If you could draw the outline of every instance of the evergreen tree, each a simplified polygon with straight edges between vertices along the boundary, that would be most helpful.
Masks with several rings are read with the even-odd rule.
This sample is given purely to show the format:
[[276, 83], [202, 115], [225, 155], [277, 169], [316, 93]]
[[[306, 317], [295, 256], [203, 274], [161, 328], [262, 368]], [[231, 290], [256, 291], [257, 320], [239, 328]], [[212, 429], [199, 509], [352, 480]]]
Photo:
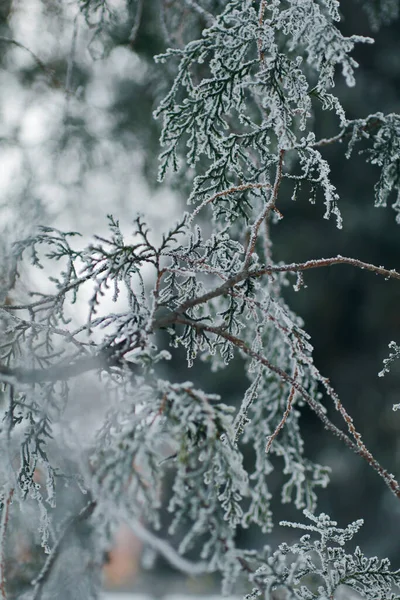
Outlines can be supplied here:
[[[297, 199], [298, 214], [308, 210], [303, 201], [323, 206], [322, 216], [340, 229], [345, 226], [328, 158], [333, 146], [361, 169], [379, 168], [375, 189], [375, 208], [390, 204], [400, 222], [399, 115], [394, 112], [348, 116], [344, 106], [348, 96], [340, 81], [353, 88], [357, 63], [351, 55], [358, 45], [373, 43], [371, 37], [343, 33], [339, 0], [202, 0], [108, 3], [104, 0], [83, 0], [66, 6], [37, 3], [39, 12], [59, 32], [59, 51], [45, 60], [14, 36], [10, 3], [2, 13], [4, 68], [19, 67], [18, 91], [26, 101], [46, 108], [59, 93], [63, 108], [49, 116], [50, 138], [40, 158], [26, 145], [12, 201], [32, 220], [32, 231], [2, 251], [1, 359], [2, 405], [2, 505], [0, 537], [0, 589], [3, 597], [20, 596], [22, 587], [27, 598], [97, 598], [100, 582], [100, 571], [118, 523], [127, 523], [145, 544], [185, 574], [220, 573], [225, 594], [236, 589], [239, 579], [249, 598], [333, 598], [344, 585], [369, 598], [399, 598], [400, 576], [385, 559], [367, 558], [358, 546], [352, 554], [343, 547], [362, 526], [359, 520], [343, 529], [317, 509], [317, 493], [329, 483], [329, 469], [308, 455], [304, 446], [301, 416], [309, 409], [322, 424], [325, 438], [333, 436], [377, 473], [397, 500], [400, 496], [400, 484], [370, 450], [335, 389], [313, 360], [310, 338], [300, 317], [288, 306], [288, 286], [303, 294], [309, 271], [327, 268], [365, 270], [390, 281], [400, 279], [399, 271], [337, 254], [302, 261], [290, 243], [279, 244], [279, 227]], [[159, 102], [153, 116], [162, 123], [159, 182], [166, 180], [187, 198], [189, 209], [157, 239], [148, 228], [145, 216], [136, 216], [129, 234], [115, 216], [108, 215], [108, 232], [82, 243], [78, 233], [47, 226], [49, 208], [37, 198], [65, 193], [66, 204], [82, 190], [87, 170], [115, 169], [114, 176], [125, 172], [124, 151], [151, 131], [143, 166], [149, 180], [154, 176], [155, 127], [147, 119], [152, 102]], [[248, 549], [239, 545], [243, 529], [258, 528], [267, 542], [274, 523], [271, 483], [277, 468], [282, 475], [281, 500], [304, 511], [304, 522], [282, 524], [306, 531], [298, 541]], [[143, 76], [116, 79], [114, 95], [97, 122], [88, 95], [96, 89], [96, 64], [112, 70], [128, 51], [139, 55]], [[34, 513], [40, 516], [31, 540], [45, 551], [30, 560], [26, 582], [12, 580], [17, 519], [29, 521]], [[216, 372], [228, 372], [233, 360], [241, 360], [248, 381], [240, 406], [211, 390]], [[168, 363], [175, 349], [184, 347], [189, 368], [200, 361], [207, 376], [202, 386], [168, 377]], [[71, 406], [83, 416], [98, 400], [96, 435], [85, 444], [72, 429]], [[374, 29], [398, 18], [397, 2], [362, 2]], [[122, 98], [127, 93], [142, 99], [128, 109], [141, 111], [145, 125], [130, 128], [131, 117]], [[385, 374], [400, 352], [394, 341], [381, 374]], [[21, 141], [11, 129], [3, 137], [8, 150]], [[149, 50], [162, 51], [163, 35], [168, 47], [150, 64]], [[31, 263], [29, 292], [20, 283]], [[35, 272], [49, 273], [46, 284]], [[15, 234], [10, 225], [4, 243]], [[73, 310], [85, 305], [85, 315]], [[67, 70], [62, 78], [67, 47]], [[81, 43], [89, 54], [78, 52]]]

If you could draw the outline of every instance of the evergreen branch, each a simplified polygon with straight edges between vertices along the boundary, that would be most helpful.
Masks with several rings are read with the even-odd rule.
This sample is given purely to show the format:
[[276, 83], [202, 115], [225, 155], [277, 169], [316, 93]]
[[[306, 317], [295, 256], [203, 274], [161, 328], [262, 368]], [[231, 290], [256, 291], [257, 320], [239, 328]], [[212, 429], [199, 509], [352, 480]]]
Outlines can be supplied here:
[[[332, 266], [338, 264], [346, 264], [381, 275], [387, 278], [400, 280], [400, 274], [395, 269], [390, 270], [352, 258], [338, 256], [332, 258], [311, 260], [304, 263], [295, 263], [280, 265], [272, 265], [256, 270], [243, 270], [236, 275], [228, 279], [224, 283], [200, 296], [188, 300], [164, 317], [155, 318], [152, 324], [152, 331], [164, 328], [176, 322], [178, 318], [190, 309], [205, 303], [215, 298], [228, 294], [232, 288], [248, 278], [257, 278], [267, 274], [282, 272], [298, 272], [316, 268]], [[121, 359], [116, 346], [111, 346], [106, 352], [102, 351], [99, 355], [85, 358], [69, 364], [57, 365], [42, 369], [11, 368], [0, 364], [0, 381], [17, 381], [28, 384], [44, 382], [66, 381], [70, 378], [95, 369], [107, 369], [111, 366], [116, 366]], [[28, 305], [0, 306], [6, 310], [25, 309], [42, 304], [44, 300]], [[129, 348], [125, 348], [126, 353]]]
[[382, 477], [386, 484], [396, 497], [400, 499], [400, 486], [394, 476], [384, 469], [363, 444], [354, 443], [344, 432], [334, 425], [326, 415], [324, 410], [321, 404], [315, 400], [311, 396], [298, 381], [277, 366], [272, 364], [265, 356], [253, 350], [241, 339], [226, 332], [223, 327], [216, 327], [193, 321], [184, 317], [176, 315], [175, 322], [189, 326], [199, 332], [210, 332], [225, 339], [247, 355], [255, 359], [269, 370], [277, 375], [284, 381], [292, 386], [302, 397], [319, 418], [327, 430], [343, 441], [347, 447], [360, 456]]
[[166, 327], [175, 321], [175, 316], [183, 314], [189, 309], [207, 302], [214, 298], [222, 296], [226, 294], [237, 285], [248, 278], [258, 278], [264, 275], [282, 272], [300, 272], [316, 268], [328, 267], [340, 264], [346, 264], [364, 270], [368, 270], [389, 279], [395, 279], [400, 280], [400, 273], [393, 269], [390, 270], [352, 258], [339, 256], [326, 259], [318, 259], [307, 261], [303, 263], [295, 263], [279, 265], [269, 265], [256, 270], [244, 269], [237, 274], [225, 281], [224, 283], [200, 296], [188, 300], [183, 303], [169, 315], [155, 320], [152, 326], [153, 330]]
[[219, 192], [210, 197], [205, 199], [193, 212], [190, 216], [190, 221], [193, 221], [194, 219], [205, 206], [212, 203], [219, 198], [228, 196], [232, 194], [245, 191], [251, 189], [267, 189], [272, 186], [268, 183], [248, 183], [235, 186], [230, 188]]

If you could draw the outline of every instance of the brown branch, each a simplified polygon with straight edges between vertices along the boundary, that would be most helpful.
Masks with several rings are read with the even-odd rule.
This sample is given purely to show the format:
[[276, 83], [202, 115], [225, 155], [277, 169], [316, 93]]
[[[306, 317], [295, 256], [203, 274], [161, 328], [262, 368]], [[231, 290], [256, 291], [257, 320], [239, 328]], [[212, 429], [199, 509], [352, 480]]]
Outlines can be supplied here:
[[244, 269], [229, 279], [219, 286], [202, 295], [186, 301], [168, 315], [154, 321], [152, 328], [154, 332], [157, 329], [164, 328], [175, 322], [176, 316], [183, 314], [189, 309], [209, 301], [217, 297], [229, 294], [231, 289], [249, 277], [254, 278], [258, 278], [264, 275], [280, 272], [299, 272], [311, 269], [331, 266], [339, 264], [347, 264], [364, 270], [368, 270], [389, 279], [396, 279], [400, 280], [400, 274], [395, 269], [390, 270], [367, 263], [359, 260], [338, 255], [338, 256], [326, 259], [318, 259], [312, 260], [302, 263], [295, 263], [280, 265], [271, 265], [252, 271], [248, 269]]
[[264, 207], [251, 229], [248, 245], [245, 258], [244, 269], [248, 269], [250, 265], [252, 257], [254, 253], [261, 225], [268, 220], [268, 216], [270, 212], [274, 205], [273, 198], [266, 202]]
[[[258, 17], [258, 24], [260, 28], [263, 26], [265, 10], [266, 10], [267, 0], [261, 0]], [[262, 43], [260, 38], [258, 38], [257, 43], [260, 62], [263, 63], [264, 61], [265, 55], [262, 47]]]
[[[333, 258], [313, 260], [302, 263], [295, 263], [283, 265], [271, 265], [255, 271], [244, 269], [218, 287], [198, 297], [188, 300], [180, 305], [177, 309], [166, 316], [154, 320], [152, 324], [152, 331], [178, 323], [189, 325], [200, 331], [207, 331], [226, 339], [249, 356], [254, 358], [285, 381], [304, 398], [307, 403], [322, 421], [325, 427], [344, 442], [346, 446], [364, 458], [381, 477], [396, 496], [400, 498], [400, 487], [394, 477], [385, 470], [366, 448], [359, 433], [355, 430], [351, 418], [347, 413], [327, 380], [318, 375], [318, 380], [322, 382], [328, 393], [333, 398], [336, 407], [344, 419], [356, 443], [355, 443], [328, 419], [321, 404], [315, 401], [301, 385], [292, 377], [278, 367], [269, 362], [264, 356], [252, 350], [240, 339], [228, 333], [221, 327], [208, 326], [203, 323], [191, 321], [184, 316], [186, 311], [198, 305], [203, 304], [216, 297], [232, 293], [234, 286], [250, 277], [258, 277], [276, 272], [298, 272], [310, 269], [331, 266], [337, 264], [346, 264], [370, 271], [388, 278], [400, 279], [400, 274], [396, 271], [383, 268], [355, 259], [338, 256]], [[23, 383], [37, 383], [45, 381], [65, 380], [91, 370], [98, 369], [108, 369], [113, 366], [122, 365], [122, 359], [117, 346], [108, 349], [97, 356], [85, 358], [66, 365], [60, 365], [43, 369], [28, 370], [19, 368], [11, 368], [0, 365], [0, 380], [13, 382], [17, 380]], [[130, 365], [125, 360], [124, 364]]]
[[[333, 258], [312, 260], [302, 263], [296, 263], [280, 265], [270, 265], [254, 271], [244, 269], [217, 287], [201, 296], [187, 300], [166, 316], [155, 319], [152, 324], [152, 331], [167, 327], [175, 323], [177, 318], [191, 308], [205, 303], [215, 298], [231, 293], [232, 288], [249, 277], [256, 278], [277, 272], [298, 272], [316, 268], [332, 266], [338, 264], [346, 264], [381, 275], [388, 279], [395, 279], [400, 280], [400, 274], [395, 269], [390, 270], [352, 258], [338, 256]], [[0, 364], [0, 381], [16, 380], [22, 383], [38, 383], [46, 381], [57, 381], [65, 380], [96, 369], [107, 369], [118, 364], [121, 358], [118, 354], [119, 346], [113, 346], [96, 356], [83, 358], [68, 364], [54, 366], [43, 369], [34, 369], [12, 368]], [[0, 307], [9, 310], [25, 309], [30, 305]]]
[[253, 350], [241, 339], [228, 333], [223, 327], [216, 327], [193, 321], [184, 317], [176, 315], [176, 323], [187, 325], [192, 327], [198, 331], [207, 331], [223, 338], [230, 342], [237, 348], [250, 357], [255, 359], [269, 370], [279, 376], [283, 380], [292, 386], [302, 397], [323, 423], [324, 427], [338, 437], [349, 448], [355, 453], [362, 457], [383, 479], [391, 491], [400, 499], [400, 485], [392, 474], [388, 473], [372, 455], [363, 444], [358, 445], [351, 440], [349, 436], [332, 423], [325, 413], [324, 407], [310, 395], [301, 384], [279, 367], [273, 364], [265, 357], [259, 353]]
[[[282, 219], [282, 216], [276, 206], [280, 184], [282, 179], [283, 162], [285, 153], [285, 149], [281, 149], [279, 153], [279, 159], [274, 186], [273, 193], [273, 209]], [[269, 218], [270, 214], [268, 214], [265, 219], [264, 232], [265, 239], [264, 246], [265, 261], [272, 263], [272, 244], [270, 236]], [[275, 284], [272, 288], [276, 295], [278, 295], [280, 290], [279, 284]]]
[[[249, 267], [258, 237], [260, 228], [263, 223], [268, 223], [268, 218], [271, 211], [275, 209], [277, 197], [278, 197], [279, 189], [282, 178], [283, 159], [284, 159], [285, 150], [281, 149], [279, 153], [279, 159], [277, 167], [275, 180], [271, 197], [266, 203], [257, 220], [252, 227], [245, 259], [245, 270]], [[266, 255], [266, 261], [270, 255]]]
[[[296, 390], [292, 385], [289, 395], [285, 412], [281, 420], [275, 429], [273, 433], [269, 436], [265, 451], [267, 453], [269, 453], [273, 442], [277, 436], [284, 426], [288, 418], [292, 408]], [[296, 365], [293, 377], [297, 381], [298, 372], [298, 368]]]
[[280, 265], [273, 265], [264, 267], [256, 271], [248, 273], [252, 277], [259, 277], [265, 274], [280, 272], [299, 272], [317, 268], [333, 266], [339, 264], [347, 264], [361, 269], [362, 270], [368, 270], [378, 275], [381, 275], [388, 279], [396, 279], [400, 280], [400, 273], [393, 269], [389, 270], [381, 266], [378, 266], [355, 259], [339, 255], [335, 257], [324, 259], [315, 259], [300, 263], [295, 263]]

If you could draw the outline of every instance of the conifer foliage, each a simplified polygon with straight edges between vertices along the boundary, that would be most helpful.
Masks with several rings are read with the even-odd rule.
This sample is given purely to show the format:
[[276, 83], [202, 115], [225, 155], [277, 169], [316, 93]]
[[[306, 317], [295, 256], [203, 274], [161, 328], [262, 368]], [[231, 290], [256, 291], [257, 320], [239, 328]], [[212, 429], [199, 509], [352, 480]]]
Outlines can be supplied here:
[[[0, 592], [7, 598], [7, 540], [12, 533], [12, 512], [40, 507], [40, 541], [47, 557], [26, 588], [27, 599], [54, 597], [54, 573], [59, 572], [70, 530], [80, 521], [91, 527], [91, 541], [85, 549], [91, 573], [101, 568], [103, 552], [109, 548], [117, 523], [126, 522], [147, 545], [186, 574], [221, 573], [225, 593], [233, 593], [238, 578], [247, 581], [248, 598], [333, 599], [340, 586], [347, 586], [369, 598], [400, 598], [400, 575], [384, 560], [366, 557], [358, 547], [351, 555], [342, 547], [359, 530], [361, 520], [341, 530], [327, 515], [317, 513], [318, 490], [329, 485], [329, 470], [306, 457], [299, 415], [308, 407], [319, 418], [328, 435], [334, 435], [371, 466], [400, 501], [400, 484], [367, 448], [352, 419], [330, 383], [313, 362], [311, 342], [301, 320], [286, 303], [282, 290], [291, 284], [300, 292], [307, 271], [338, 265], [368, 270], [382, 277], [400, 279], [399, 272], [343, 256], [285, 263], [274, 252], [270, 234], [278, 236], [286, 197], [308, 196], [311, 202], [324, 205], [323, 216], [341, 229], [340, 198], [332, 182], [323, 147], [339, 143], [350, 160], [359, 147], [368, 162], [380, 167], [374, 198], [377, 206], [390, 204], [400, 219], [400, 115], [379, 113], [349, 121], [335, 90], [335, 77], [343, 77], [348, 86], [355, 86], [354, 46], [373, 43], [369, 37], [342, 35], [339, 0], [160, 0], [160, 14], [170, 48], [155, 59], [174, 80], [154, 115], [162, 124], [159, 180], [178, 181], [187, 194], [188, 209], [156, 242], [143, 216], [136, 217], [128, 237], [115, 216], [108, 215], [109, 233], [83, 245], [78, 234], [42, 226], [39, 232], [14, 244], [9, 254], [8, 277], [10, 289], [30, 261], [33, 270], [50, 271], [48, 286], [33, 288], [22, 302], [11, 289], [1, 308], [0, 376], [3, 401], [1, 435], [3, 485], [0, 534]], [[304, 523], [284, 523], [306, 533], [295, 542], [261, 550], [242, 549], [237, 542], [237, 531], [256, 525], [267, 537], [274, 524], [269, 480], [278, 464], [283, 471], [282, 500], [304, 510]], [[93, 443], [78, 452], [66, 418], [69, 404], [90, 376], [98, 380], [107, 397], [107, 408]], [[81, 0], [77, 5], [93, 32], [91, 48], [107, 48], [114, 40], [108, 36], [109, 26], [131, 24], [130, 43], [139, 27], [144, 2], [108, 3], [104, 0]], [[172, 347], [184, 347], [189, 367], [202, 360], [211, 372], [203, 390], [190, 383], [163, 379], [163, 365], [172, 355], [160, 345], [162, 331]], [[225, 369], [235, 357], [244, 362], [248, 385], [239, 409], [210, 391], [213, 371]], [[60, 523], [53, 520], [54, 508], [67, 486], [75, 486], [85, 500], [81, 511]], [[388, 2], [363, 2], [376, 27], [397, 17], [398, 4]], [[314, 124], [329, 110], [337, 115], [337, 135], [317, 140]], [[77, 597], [97, 598], [100, 579], [93, 576], [88, 587], [75, 584], [72, 563], [69, 584]], [[74, 469], [54, 449], [60, 441], [76, 462]], [[382, 376], [399, 354], [399, 347], [393, 342]], [[251, 447], [255, 459], [249, 471], [244, 465], [244, 452]], [[86, 307], [85, 318], [71, 314], [80, 298]], [[335, 406], [341, 427], [329, 420], [326, 407]], [[165, 507], [166, 485], [172, 486], [169, 502]]]

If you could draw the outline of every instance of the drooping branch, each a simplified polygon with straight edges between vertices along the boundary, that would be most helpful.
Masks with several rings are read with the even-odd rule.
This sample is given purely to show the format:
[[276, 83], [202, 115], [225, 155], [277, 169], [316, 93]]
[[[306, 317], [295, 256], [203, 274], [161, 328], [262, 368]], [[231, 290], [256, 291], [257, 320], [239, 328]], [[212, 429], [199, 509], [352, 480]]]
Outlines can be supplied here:
[[332, 423], [325, 413], [323, 406], [313, 398], [297, 380], [277, 366], [271, 363], [266, 357], [250, 348], [243, 340], [230, 334], [222, 327], [216, 327], [200, 322], [191, 320], [181, 316], [176, 316], [176, 322], [182, 324], [192, 327], [200, 332], [207, 332], [212, 333], [225, 339], [231, 343], [245, 354], [255, 359], [269, 370], [273, 372], [300, 394], [305, 401], [322, 422], [324, 427], [344, 442], [347, 447], [360, 456], [382, 477], [386, 484], [396, 497], [400, 499], [400, 486], [394, 476], [381, 466], [362, 442], [360, 442], [361, 436], [356, 432], [357, 436], [356, 443], [351, 440], [349, 436]]
[[[328, 419], [321, 404], [314, 400], [295, 378], [273, 364], [264, 356], [254, 351], [242, 340], [228, 333], [224, 328], [207, 325], [203, 322], [190, 320], [186, 316], [187, 310], [206, 303], [215, 298], [233, 293], [235, 286], [249, 278], [258, 278], [280, 272], [297, 273], [312, 269], [344, 264], [370, 271], [389, 279], [400, 279], [400, 273], [356, 259], [339, 256], [330, 258], [312, 260], [301, 263], [294, 263], [279, 265], [270, 265], [254, 270], [246, 266], [238, 273], [225, 281], [219, 286], [199, 296], [189, 299], [165, 316], [154, 318], [151, 327], [153, 333], [160, 329], [176, 324], [184, 324], [194, 328], [198, 331], [207, 331], [230, 341], [234, 346], [266, 367], [291, 386], [293, 394], [297, 391], [322, 421], [325, 427], [338, 437], [353, 451], [361, 456], [376, 470], [396, 496], [400, 497], [400, 487], [396, 480], [378, 463], [365, 446], [351, 419], [333, 390], [320, 375], [317, 379], [322, 382], [328, 394], [334, 401], [337, 409], [344, 419], [355, 442]], [[90, 371], [100, 369], [108, 370], [113, 367], [135, 368], [133, 364], [123, 359], [123, 354], [133, 349], [124, 341], [101, 351], [96, 355], [73, 360], [69, 363], [65, 363], [41, 369], [13, 368], [0, 364], [0, 380], [11, 383], [34, 384], [44, 382], [64, 381]], [[3, 306], [4, 310], [16, 310], [29, 307], [25, 306]], [[62, 290], [57, 296], [61, 296]]]
[[170, 314], [155, 320], [153, 324], [153, 330], [160, 329], [172, 324], [175, 320], [176, 315], [183, 315], [187, 310], [205, 303], [215, 298], [226, 294], [237, 285], [248, 278], [257, 278], [275, 273], [284, 272], [290, 272], [295, 273], [317, 268], [328, 267], [340, 264], [346, 264], [364, 270], [368, 270], [389, 279], [395, 279], [400, 280], [400, 273], [393, 269], [391, 270], [355, 259], [338, 255], [338, 256], [325, 259], [317, 259], [304, 262], [279, 265], [269, 265], [256, 270], [244, 269], [232, 277], [226, 280], [224, 283], [200, 296], [188, 300], [183, 303]]
[[[342, 264], [346, 264], [363, 270], [367, 270], [386, 278], [400, 280], [400, 273], [393, 269], [389, 270], [360, 260], [339, 255], [331, 258], [310, 260], [302, 263], [294, 263], [279, 265], [269, 265], [256, 270], [244, 269], [217, 287], [200, 296], [187, 300], [174, 310], [162, 317], [157, 317], [153, 320], [152, 327], [153, 332], [167, 327], [173, 324], [191, 308], [204, 304], [213, 299], [230, 293], [235, 286], [248, 278], [257, 278], [275, 273], [284, 272], [296, 273], [312, 269], [332, 266]], [[26, 369], [18, 367], [13, 368], [0, 364], [0, 381], [20, 382], [29, 384], [50, 381], [65, 380], [96, 369], [107, 369], [112, 366], [117, 365], [121, 358], [120, 351], [120, 345], [115, 345], [94, 356], [83, 358], [73, 362], [41, 369]], [[9, 305], [0, 307], [7, 311], [26, 310], [30, 305]], [[44, 300], [32, 304], [31, 306], [36, 306], [41, 304]], [[68, 285], [67, 292], [72, 287]]]

